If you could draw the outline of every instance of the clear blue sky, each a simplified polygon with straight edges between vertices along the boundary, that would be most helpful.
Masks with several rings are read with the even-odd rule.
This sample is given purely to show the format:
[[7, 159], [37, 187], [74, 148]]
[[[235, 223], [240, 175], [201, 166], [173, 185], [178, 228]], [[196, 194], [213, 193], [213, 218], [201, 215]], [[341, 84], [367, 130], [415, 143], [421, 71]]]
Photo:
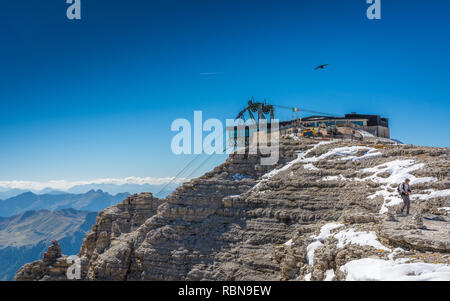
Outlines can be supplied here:
[[[144, 176], [165, 177], [174, 175], [191, 157], [171, 155], [170, 142], [175, 133], [170, 131], [171, 122], [176, 118], [192, 118], [194, 110], [203, 110], [204, 118], [233, 118], [252, 96], [279, 104], [338, 114], [352, 112], [379, 114], [390, 119], [392, 137], [413, 144], [449, 147], [450, 79], [450, 25], [448, 0], [382, 1], [382, 20], [372, 21], [366, 18], [366, 0], [310, 0], [306, 1], [222, 0], [166, 0], [162, 1], [124, 0], [82, 0], [82, 21], [69, 21], [64, 14], [67, 6], [64, 0], [28, 0], [14, 1], [0, 0], [0, 180], [20, 180], [41, 181], [58, 179], [77, 180], [111, 177]], [[312, 72], [315, 65], [329, 63], [329, 69], [323, 72]], [[219, 157], [212, 160], [205, 170], [224, 158]], [[281, 114], [280, 119], [290, 119], [290, 114]]]

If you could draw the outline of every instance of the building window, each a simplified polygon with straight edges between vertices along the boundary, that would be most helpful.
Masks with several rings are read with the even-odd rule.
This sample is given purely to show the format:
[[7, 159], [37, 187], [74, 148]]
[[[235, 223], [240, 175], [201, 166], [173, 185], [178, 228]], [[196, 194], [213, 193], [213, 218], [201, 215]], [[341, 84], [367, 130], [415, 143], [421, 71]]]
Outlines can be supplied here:
[[364, 126], [364, 125], [363, 121], [352, 121], [352, 123], [360, 126]]

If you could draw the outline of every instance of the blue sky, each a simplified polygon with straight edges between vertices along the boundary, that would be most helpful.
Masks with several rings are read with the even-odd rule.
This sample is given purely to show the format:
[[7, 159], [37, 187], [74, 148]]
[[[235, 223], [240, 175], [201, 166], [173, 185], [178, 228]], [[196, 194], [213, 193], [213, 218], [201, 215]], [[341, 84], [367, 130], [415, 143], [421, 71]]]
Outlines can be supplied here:
[[[175, 133], [170, 131], [171, 122], [177, 118], [192, 119], [194, 110], [203, 110], [203, 118], [234, 118], [251, 96], [278, 104], [337, 114], [352, 112], [379, 114], [390, 119], [391, 136], [407, 143], [449, 147], [450, 80], [449, 69], [450, 37], [449, 2], [445, 0], [382, 1], [382, 20], [367, 20], [365, 0], [266, 1], [262, 0], [182, 0], [178, 1], [98, 0], [82, 1], [82, 21], [71, 21], [66, 18], [65, 0], [32, 0], [12, 1], [0, 0], [0, 181], [20, 180], [39, 181], [62, 179], [73, 181], [109, 177], [167, 177], [175, 175], [192, 157], [171, 155], [170, 142]], [[223, 160], [223, 156], [216, 156], [199, 173], [206, 171]], [[329, 69], [323, 72], [312, 72], [315, 65], [329, 63]], [[280, 119], [290, 119], [290, 113], [277, 112]]]

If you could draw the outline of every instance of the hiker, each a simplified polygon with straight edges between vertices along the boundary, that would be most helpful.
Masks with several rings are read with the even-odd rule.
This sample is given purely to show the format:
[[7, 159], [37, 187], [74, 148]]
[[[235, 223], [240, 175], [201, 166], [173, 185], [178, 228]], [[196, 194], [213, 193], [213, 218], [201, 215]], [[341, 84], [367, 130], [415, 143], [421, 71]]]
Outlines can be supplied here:
[[410, 184], [409, 186], [410, 181], [409, 179], [405, 179], [405, 181], [398, 186], [398, 191], [404, 203], [403, 207], [402, 207], [401, 211], [402, 215], [405, 208], [407, 209], [406, 215], [409, 215], [410, 207], [410, 197], [411, 191]]

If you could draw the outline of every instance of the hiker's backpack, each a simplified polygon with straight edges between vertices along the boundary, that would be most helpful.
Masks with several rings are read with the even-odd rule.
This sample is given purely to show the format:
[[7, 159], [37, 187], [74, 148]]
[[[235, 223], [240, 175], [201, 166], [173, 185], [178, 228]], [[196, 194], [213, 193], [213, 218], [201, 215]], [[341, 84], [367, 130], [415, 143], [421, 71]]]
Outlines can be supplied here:
[[401, 196], [402, 195], [402, 191], [401, 188], [403, 184], [404, 183], [402, 183], [398, 185], [397, 190], [398, 194]]

